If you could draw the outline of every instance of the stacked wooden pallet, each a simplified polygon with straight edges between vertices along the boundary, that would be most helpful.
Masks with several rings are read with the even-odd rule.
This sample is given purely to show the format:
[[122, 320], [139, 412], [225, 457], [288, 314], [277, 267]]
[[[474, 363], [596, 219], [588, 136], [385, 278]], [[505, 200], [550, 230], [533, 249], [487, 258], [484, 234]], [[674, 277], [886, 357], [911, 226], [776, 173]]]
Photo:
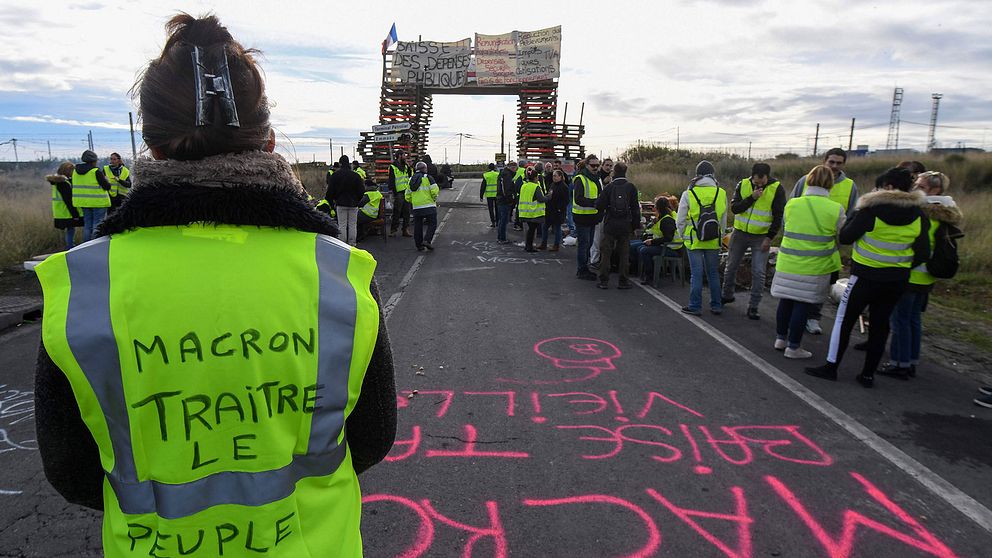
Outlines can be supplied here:
[[518, 114], [517, 135], [517, 153], [519, 158], [528, 160], [550, 159], [554, 157], [556, 140], [555, 126], [557, 114], [557, 84], [554, 80], [521, 84], [517, 105]]

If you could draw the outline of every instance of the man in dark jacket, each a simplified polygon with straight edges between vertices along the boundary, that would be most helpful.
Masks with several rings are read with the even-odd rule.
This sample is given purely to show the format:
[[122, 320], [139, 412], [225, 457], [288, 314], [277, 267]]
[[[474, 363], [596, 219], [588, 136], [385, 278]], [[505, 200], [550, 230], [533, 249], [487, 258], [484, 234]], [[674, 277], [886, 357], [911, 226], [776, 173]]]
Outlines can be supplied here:
[[597, 286], [602, 289], [607, 289], [611, 266], [611, 258], [615, 250], [618, 256], [619, 276], [620, 274], [618, 289], [627, 289], [631, 288], [628, 276], [630, 242], [633, 231], [640, 227], [641, 219], [636, 186], [626, 179], [627, 165], [622, 162], [617, 162], [612, 169], [613, 178], [596, 201], [596, 208], [604, 216], [600, 244], [601, 264], [599, 268], [599, 282]]
[[410, 211], [410, 205], [406, 202], [405, 193], [409, 186], [409, 180], [413, 173], [411, 165], [412, 158], [403, 152], [398, 152], [394, 161], [389, 170], [388, 184], [393, 195], [394, 200], [390, 232], [390, 236], [395, 236], [402, 219], [402, 237], [412, 237], [409, 231]]
[[908, 285], [911, 269], [928, 260], [930, 256], [929, 221], [922, 209], [926, 199], [921, 191], [911, 191], [912, 179], [909, 169], [891, 168], [878, 179], [882, 189], [861, 197], [852, 216], [838, 234], [839, 243], [854, 245], [849, 283], [838, 308], [826, 361], [823, 366], [806, 368], [807, 375], [836, 381], [839, 366], [849, 341], [851, 331], [865, 308], [870, 308], [869, 336], [866, 348], [867, 352], [862, 371], [856, 378], [863, 387], [873, 387], [874, 374], [882, 357], [890, 328], [890, 315]]
[[354, 246], [357, 242], [357, 215], [362, 199], [365, 194], [364, 182], [359, 174], [352, 170], [349, 159], [345, 154], [339, 158], [340, 168], [327, 178], [327, 189], [325, 198], [336, 207], [339, 230], [343, 233], [344, 239], [348, 244]]
[[572, 207], [573, 219], [576, 227], [577, 245], [577, 278], [587, 280], [596, 280], [596, 275], [589, 270], [590, 251], [596, 226], [600, 219], [599, 213], [596, 209], [596, 202], [602, 189], [599, 173], [600, 161], [595, 155], [588, 155], [582, 170], [578, 172], [573, 180], [573, 198]]
[[763, 293], [767, 264], [771, 243], [781, 228], [786, 200], [784, 189], [778, 179], [772, 178], [770, 165], [763, 163], [755, 163], [752, 168], [751, 176], [738, 182], [731, 203], [731, 208], [735, 216], [735, 228], [731, 236], [722, 292], [722, 304], [734, 303], [737, 271], [746, 251], [750, 247], [751, 255], [752, 281], [747, 314], [748, 319], [760, 320], [758, 309]]
[[512, 210], [517, 200], [522, 182], [515, 177], [519, 165], [514, 161], [510, 161], [500, 172], [497, 182], [496, 204], [497, 210], [497, 244], [507, 244], [506, 231]]

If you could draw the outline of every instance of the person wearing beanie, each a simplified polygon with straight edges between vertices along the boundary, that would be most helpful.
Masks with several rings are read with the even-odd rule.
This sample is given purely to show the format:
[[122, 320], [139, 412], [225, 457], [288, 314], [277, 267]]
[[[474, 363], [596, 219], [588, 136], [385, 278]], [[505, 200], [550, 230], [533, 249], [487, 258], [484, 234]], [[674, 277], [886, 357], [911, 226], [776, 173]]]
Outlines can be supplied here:
[[410, 180], [409, 187], [405, 194], [406, 202], [411, 205], [414, 222], [414, 240], [417, 251], [422, 251], [426, 250], [433, 251], [433, 239], [437, 226], [437, 208], [436, 203], [439, 193], [439, 188], [436, 182], [429, 174], [429, 164], [422, 161], [416, 164], [414, 173]]
[[89, 149], [81, 154], [81, 163], [77, 164], [72, 172], [71, 178], [73, 203], [75, 207], [81, 209], [84, 223], [82, 241], [86, 242], [93, 238], [96, 227], [102, 222], [111, 206], [110, 192], [112, 186], [105, 176], [104, 171], [97, 166], [98, 158], [97, 154]]
[[826, 360], [822, 366], [806, 368], [807, 375], [836, 381], [840, 364], [848, 345], [851, 331], [865, 308], [870, 309], [869, 335], [866, 347], [867, 352], [861, 372], [856, 379], [865, 388], [873, 387], [875, 373], [882, 356], [890, 329], [889, 320], [893, 310], [907, 287], [912, 269], [927, 261], [930, 255], [929, 220], [924, 213], [925, 195], [918, 190], [911, 190], [913, 184], [910, 169], [891, 168], [880, 177], [881, 190], [867, 194], [860, 199], [851, 218], [845, 223], [838, 236], [840, 244], [853, 244], [851, 275], [837, 311]]
[[[859, 191], [856, 184], [844, 172], [848, 152], [840, 148], [831, 148], [824, 153], [823, 164], [831, 170], [834, 176], [834, 185], [830, 190], [829, 198], [844, 207], [847, 219], [851, 218], [859, 197]], [[820, 323], [822, 304], [815, 304], [810, 307], [806, 327], [808, 333], [818, 335], [823, 332]], [[806, 187], [805, 181], [806, 177], [802, 176], [796, 183], [790, 198], [797, 198], [803, 195]], [[840, 274], [834, 274], [830, 281], [835, 283]], [[876, 189], [880, 186], [876, 184]]]
[[356, 246], [358, 233], [357, 228], [358, 213], [365, 193], [364, 182], [360, 175], [353, 170], [348, 156], [342, 154], [338, 162], [340, 167], [327, 177], [327, 189], [325, 195], [325, 199], [336, 208], [339, 229], [347, 243], [352, 246]]
[[[727, 194], [714, 178], [715, 170], [710, 161], [702, 160], [696, 167], [696, 174], [680, 199], [676, 221], [676, 225], [680, 236], [684, 239], [690, 265], [690, 291], [688, 305], [682, 308], [683, 313], [701, 316], [703, 274], [705, 273], [710, 289], [710, 309], [713, 314], [721, 314], [723, 310], [718, 268], [720, 243], [727, 225]], [[700, 239], [701, 234], [716, 234], [713, 238]], [[701, 220], [708, 215], [715, 218], [716, 222]], [[712, 208], [716, 215], [711, 214], [706, 208]]]
[[486, 201], [491, 223], [489, 228], [495, 228], [497, 221], [497, 210], [496, 203], [497, 183], [500, 173], [496, 168], [495, 163], [489, 163], [487, 171], [483, 173], [483, 177], [480, 185], [479, 200], [485, 200]]
[[412, 175], [414, 171], [411, 166], [412, 158], [406, 153], [400, 151], [396, 153], [395, 158], [389, 169], [388, 181], [389, 189], [393, 194], [393, 205], [390, 229], [390, 236], [396, 236], [402, 220], [402, 237], [408, 237], [412, 236], [409, 232], [410, 208], [405, 196]]
[[767, 264], [771, 243], [781, 228], [785, 205], [785, 193], [778, 180], [771, 177], [770, 164], [756, 163], [752, 168], [751, 177], [742, 179], [738, 184], [731, 201], [731, 209], [735, 215], [733, 231], [731, 235], [722, 291], [722, 304], [734, 303], [737, 271], [746, 251], [750, 248], [751, 258], [751, 284], [747, 315], [749, 319], [756, 320], [760, 319], [758, 308], [763, 294]]

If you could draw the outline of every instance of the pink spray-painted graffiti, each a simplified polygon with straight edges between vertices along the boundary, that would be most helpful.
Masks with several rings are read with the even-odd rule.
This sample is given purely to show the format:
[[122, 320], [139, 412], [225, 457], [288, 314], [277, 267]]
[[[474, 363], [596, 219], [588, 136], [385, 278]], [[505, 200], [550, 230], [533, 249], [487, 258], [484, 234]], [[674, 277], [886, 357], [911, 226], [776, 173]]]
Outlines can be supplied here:
[[583, 337], [558, 337], [540, 341], [533, 346], [534, 353], [552, 363], [556, 372], [565, 371], [563, 377], [555, 379], [545, 379], [523, 380], [508, 378], [498, 378], [498, 381], [521, 384], [548, 385], [586, 381], [598, 377], [602, 372], [616, 370], [614, 361], [623, 355], [620, 349], [612, 343], [599, 339]]

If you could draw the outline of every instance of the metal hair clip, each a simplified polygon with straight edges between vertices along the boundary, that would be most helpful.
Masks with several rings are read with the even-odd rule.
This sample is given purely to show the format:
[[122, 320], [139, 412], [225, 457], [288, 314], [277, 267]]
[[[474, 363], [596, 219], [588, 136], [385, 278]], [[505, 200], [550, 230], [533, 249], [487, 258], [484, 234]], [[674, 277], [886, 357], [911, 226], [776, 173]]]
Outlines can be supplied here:
[[214, 99], [219, 100], [221, 112], [227, 126], [240, 127], [234, 97], [233, 90], [225, 48], [221, 65], [211, 74], [203, 64], [203, 54], [199, 46], [194, 46], [192, 52], [192, 59], [194, 67], [194, 82], [196, 101], [196, 126], [203, 126], [211, 124], [210, 116], [212, 111]]

